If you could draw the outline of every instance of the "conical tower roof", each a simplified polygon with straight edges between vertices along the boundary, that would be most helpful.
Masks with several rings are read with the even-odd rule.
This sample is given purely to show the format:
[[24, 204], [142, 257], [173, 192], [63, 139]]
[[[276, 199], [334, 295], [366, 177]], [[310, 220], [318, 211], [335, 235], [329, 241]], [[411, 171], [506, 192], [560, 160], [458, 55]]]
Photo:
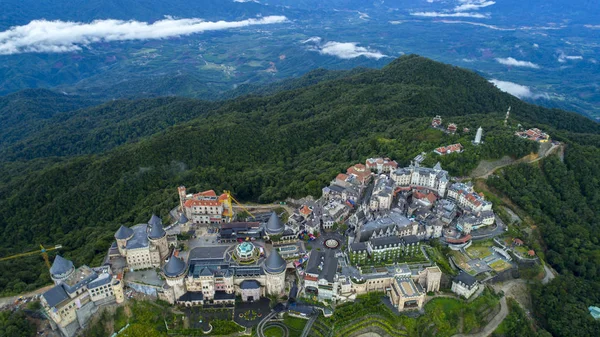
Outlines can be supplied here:
[[266, 230], [267, 234], [276, 235], [283, 233], [284, 229], [284, 226], [275, 212], [272, 212], [270, 217], [266, 225]]
[[182, 214], [179, 219], [179, 221], [178, 219], [179, 224], [184, 224], [188, 222], [189, 221], [185, 214]]
[[162, 221], [159, 217], [154, 214], [153, 214], [151, 218], [148, 222], [149, 226], [150, 225], [160, 224], [162, 227]]
[[115, 237], [117, 240], [128, 239], [134, 234], [133, 230], [129, 228], [122, 225], [121, 225], [117, 232], [115, 233]]
[[166, 235], [166, 233], [160, 223], [156, 223], [153, 225], [151, 225], [150, 231], [148, 235], [149, 238], [152, 239], [159, 239]]
[[182, 259], [173, 255], [165, 265], [164, 264], [163, 270], [164, 274], [168, 277], [177, 277], [181, 275], [185, 272], [187, 265]]
[[72, 261], [66, 259], [59, 255], [56, 255], [56, 256], [50, 269], [50, 273], [53, 275], [62, 275], [67, 273], [72, 270], [74, 266]]
[[275, 249], [273, 249], [270, 254], [267, 258], [264, 263], [264, 268], [266, 272], [273, 274], [278, 274], [285, 271], [287, 263], [286, 262], [279, 254]]

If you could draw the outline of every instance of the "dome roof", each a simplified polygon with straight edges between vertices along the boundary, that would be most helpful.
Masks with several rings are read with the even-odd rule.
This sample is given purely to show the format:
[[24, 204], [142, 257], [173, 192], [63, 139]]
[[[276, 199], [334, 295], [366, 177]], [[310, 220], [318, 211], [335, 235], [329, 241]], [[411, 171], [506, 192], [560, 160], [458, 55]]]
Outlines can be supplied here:
[[153, 214], [151, 218], [148, 222], [148, 224], [154, 226], [152, 225], [158, 224], [162, 226], [162, 221], [159, 217], [154, 214]]
[[131, 229], [122, 225], [121, 226], [115, 234], [115, 238], [118, 240], [125, 239], [129, 239], [134, 233], [135, 232]]
[[179, 224], [184, 224], [188, 222], [189, 221], [185, 214], [182, 214], [179, 219], [179, 221], [178, 219]]
[[62, 275], [66, 274], [75, 268], [73, 264], [72, 261], [68, 260], [64, 258], [57, 254], [52, 265], [50, 269], [50, 273], [53, 275]]
[[169, 260], [163, 267], [163, 271], [166, 277], [176, 277], [181, 275], [185, 272], [187, 265], [182, 259], [173, 255]]
[[286, 262], [279, 254], [275, 249], [273, 249], [270, 254], [267, 258], [264, 263], [264, 268], [266, 272], [273, 274], [278, 274], [284, 272], [286, 268], [287, 263]]
[[266, 230], [267, 234], [277, 235], [283, 233], [284, 229], [284, 226], [275, 212], [272, 212], [270, 217], [266, 225]]
[[151, 239], [159, 239], [166, 235], [166, 233], [163, 228], [162, 225], [163, 224], [156, 224], [152, 225], [149, 233], [148, 236]]

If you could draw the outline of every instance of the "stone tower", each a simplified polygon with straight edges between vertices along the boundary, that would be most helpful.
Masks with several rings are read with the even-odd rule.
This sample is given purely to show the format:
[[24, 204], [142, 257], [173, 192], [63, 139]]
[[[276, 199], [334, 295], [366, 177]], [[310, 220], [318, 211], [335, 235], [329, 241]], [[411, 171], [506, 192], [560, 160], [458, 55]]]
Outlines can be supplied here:
[[162, 220], [156, 215], [152, 215], [152, 216], [148, 223], [149, 228], [148, 231], [148, 238], [151, 244], [157, 248], [160, 256], [160, 260], [163, 261], [167, 258], [168, 252], [168, 242], [166, 233], [163, 228], [162, 224]]
[[126, 256], [126, 249], [127, 241], [132, 238], [134, 234], [133, 230], [127, 227], [123, 226], [121, 226], [115, 234], [115, 237], [119, 252], [121, 256]]
[[267, 258], [264, 263], [264, 269], [266, 277], [266, 288], [267, 294], [272, 295], [279, 295], [283, 293], [285, 289], [285, 275], [287, 264], [286, 262], [279, 254], [274, 248], [270, 254]]
[[115, 298], [117, 304], [120, 304], [124, 302], [124, 296], [123, 281], [118, 278], [114, 278], [112, 282], [112, 288]]
[[163, 272], [167, 285], [170, 287], [171, 293], [168, 297], [171, 304], [176, 303], [174, 302], [187, 292], [185, 287], [184, 280], [187, 273], [188, 265], [180, 258], [173, 255], [169, 260], [163, 267]]
[[180, 202], [180, 208], [181, 212], [185, 212], [184, 208], [184, 204], [186, 196], [186, 187], [184, 186], [180, 186], [178, 187], [178, 191]]

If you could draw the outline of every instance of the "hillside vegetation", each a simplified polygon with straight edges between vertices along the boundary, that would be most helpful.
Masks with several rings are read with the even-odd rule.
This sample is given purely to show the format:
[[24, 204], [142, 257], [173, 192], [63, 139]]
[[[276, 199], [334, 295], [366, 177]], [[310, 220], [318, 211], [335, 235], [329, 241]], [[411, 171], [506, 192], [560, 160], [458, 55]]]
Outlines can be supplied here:
[[[61, 244], [66, 248], [61, 252], [77, 264], [98, 264], [113, 240], [114, 231], [122, 224], [129, 225], [147, 221], [153, 211], [163, 216], [176, 204], [176, 186], [184, 184], [194, 191], [205, 189], [231, 189], [238, 199], [267, 202], [310, 194], [318, 196], [323, 186], [349, 165], [371, 156], [388, 155], [405, 165], [419, 153], [459, 141], [468, 143], [478, 126], [483, 126], [487, 142], [477, 150], [466, 144], [468, 151], [443, 160], [453, 175], [463, 174], [476, 166], [480, 159], [498, 159], [505, 155], [516, 157], [535, 150], [535, 144], [514, 137], [502, 124], [506, 109], [512, 105], [512, 124], [541, 127], [555, 138], [569, 143], [566, 162], [547, 162], [561, 172], [555, 180], [565, 175], [575, 177], [554, 207], [568, 206], [587, 215], [573, 223], [590, 235], [578, 240], [595, 255], [598, 235], [592, 236], [598, 223], [588, 222], [591, 214], [599, 214], [598, 202], [590, 202], [586, 209], [576, 203], [586, 201], [576, 194], [597, 198], [598, 182], [591, 174], [594, 163], [586, 156], [597, 154], [600, 137], [600, 125], [576, 114], [533, 106], [500, 91], [475, 73], [412, 55], [399, 58], [380, 70], [364, 70], [338, 78], [319, 80], [313, 85], [302, 85], [267, 96], [247, 96], [224, 102], [210, 103], [188, 99], [166, 98], [113, 102], [78, 112], [58, 123], [54, 133], [49, 130], [30, 136], [21, 148], [9, 147], [0, 172], [0, 257], [34, 248], [39, 244]], [[50, 281], [39, 257], [0, 263], [0, 288], [5, 294], [30, 290]], [[453, 122], [473, 130], [471, 134], [449, 135], [430, 128], [431, 117], [442, 114], [445, 123]], [[544, 238], [562, 233], [565, 241], [575, 237], [564, 223], [549, 224], [540, 230]], [[581, 271], [565, 261], [559, 271], [585, 277], [587, 281], [598, 280], [591, 267]], [[543, 184], [550, 178], [534, 168], [527, 168]], [[536, 203], [528, 211], [552, 215], [551, 211]], [[523, 178], [515, 194], [527, 190], [529, 178]], [[514, 193], [499, 180], [494, 186], [507, 193]], [[549, 250], [556, 250], [554, 241], [548, 239]], [[598, 261], [589, 256], [588, 263], [597, 266]], [[552, 263], [560, 264], [559, 259], [551, 258]], [[554, 192], [541, 190], [545, 196]]]

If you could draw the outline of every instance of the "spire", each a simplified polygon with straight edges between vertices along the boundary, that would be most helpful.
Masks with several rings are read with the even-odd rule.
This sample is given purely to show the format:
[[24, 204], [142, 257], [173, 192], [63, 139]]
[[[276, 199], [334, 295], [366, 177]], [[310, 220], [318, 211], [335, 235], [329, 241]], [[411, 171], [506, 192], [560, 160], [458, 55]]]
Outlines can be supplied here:
[[187, 265], [183, 260], [173, 254], [169, 260], [164, 266], [163, 269], [163, 273], [164, 273], [166, 277], [177, 277], [181, 275], [185, 272]]
[[151, 225], [151, 228], [149, 233], [148, 236], [151, 239], [159, 239], [166, 235], [166, 233], [160, 223], [156, 223], [153, 225]]
[[133, 234], [134, 233], [132, 229], [129, 228], [122, 225], [121, 225], [117, 232], [115, 234], [115, 238], [118, 240], [129, 239]]
[[284, 226], [275, 212], [272, 212], [270, 217], [266, 225], [266, 230], [267, 234], [276, 235], [283, 233], [284, 229]]
[[159, 217], [154, 214], [153, 214], [151, 218], [148, 222], [148, 224], [154, 226], [152, 225], [159, 224], [162, 226], [162, 221]]
[[287, 263], [285, 261], [279, 254], [276, 250], [277, 249], [272, 249], [271, 253], [270, 254], [267, 258], [264, 263], [264, 267], [265, 271], [271, 274], [278, 274], [284, 272], [286, 268]]

